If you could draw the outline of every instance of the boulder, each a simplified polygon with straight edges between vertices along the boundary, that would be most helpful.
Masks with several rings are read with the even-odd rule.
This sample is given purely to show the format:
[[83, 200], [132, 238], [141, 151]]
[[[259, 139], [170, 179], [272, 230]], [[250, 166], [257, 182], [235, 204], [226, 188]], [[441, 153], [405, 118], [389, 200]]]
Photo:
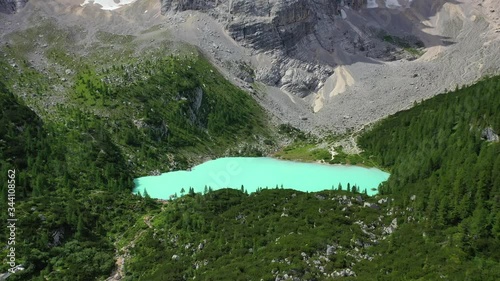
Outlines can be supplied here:
[[482, 139], [483, 139], [489, 142], [497, 142], [499, 141], [499, 137], [494, 130], [490, 127], [487, 128], [483, 130], [481, 135]]

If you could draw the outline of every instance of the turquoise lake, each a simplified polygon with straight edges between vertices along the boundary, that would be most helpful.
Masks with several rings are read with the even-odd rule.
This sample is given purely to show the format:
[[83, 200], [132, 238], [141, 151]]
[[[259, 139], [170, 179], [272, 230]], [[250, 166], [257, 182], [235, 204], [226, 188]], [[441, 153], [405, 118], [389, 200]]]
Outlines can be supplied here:
[[380, 183], [388, 179], [389, 174], [375, 168], [365, 168], [357, 166], [333, 165], [287, 161], [262, 157], [228, 157], [209, 161], [194, 167], [189, 171], [176, 171], [164, 173], [159, 176], [151, 176], [141, 177], [134, 180], [135, 186], [134, 192], [144, 194], [145, 189], [152, 198], [167, 199], [176, 193], [180, 197], [182, 187], [187, 194], [190, 187], [194, 188], [195, 192], [204, 192], [205, 186], [209, 186], [214, 190], [228, 187], [239, 189], [243, 186], [249, 193], [254, 192], [259, 188], [273, 188], [277, 186], [307, 192], [313, 192], [332, 189], [332, 185], [336, 189], [340, 182], [346, 191], [347, 184], [359, 186], [361, 192], [366, 188], [368, 195], [378, 194], [377, 188]]

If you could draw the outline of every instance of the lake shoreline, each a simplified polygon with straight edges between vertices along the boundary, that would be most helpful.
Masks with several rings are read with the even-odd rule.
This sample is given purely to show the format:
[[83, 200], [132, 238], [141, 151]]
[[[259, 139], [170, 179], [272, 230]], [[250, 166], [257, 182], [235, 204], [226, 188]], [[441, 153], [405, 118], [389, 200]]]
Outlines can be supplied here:
[[169, 199], [179, 193], [196, 192], [206, 193], [208, 189], [215, 190], [228, 187], [252, 192], [261, 189], [278, 187], [310, 192], [338, 189], [339, 185], [345, 190], [351, 190], [361, 192], [366, 191], [367, 195], [375, 195], [379, 184], [388, 179], [389, 174], [376, 168], [367, 168], [354, 165], [349, 165], [322, 163], [315, 162], [311, 163], [285, 160], [271, 157], [224, 157], [205, 162], [199, 165], [192, 166], [190, 170], [181, 170], [164, 173], [158, 176], [151, 176], [141, 177], [134, 180], [135, 185], [134, 192], [142, 192], [147, 191], [148, 195], [154, 198]]

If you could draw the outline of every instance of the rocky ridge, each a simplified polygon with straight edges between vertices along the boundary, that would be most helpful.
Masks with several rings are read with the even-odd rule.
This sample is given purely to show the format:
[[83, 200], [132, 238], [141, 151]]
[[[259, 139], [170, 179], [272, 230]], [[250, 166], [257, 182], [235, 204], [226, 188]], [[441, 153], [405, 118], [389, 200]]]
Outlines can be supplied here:
[[[334, 68], [339, 62], [334, 56], [335, 48], [345, 35], [351, 36], [345, 32], [341, 32], [336, 21], [342, 21], [344, 9], [356, 10], [362, 8], [364, 0], [344, 1], [311, 1], [259, 0], [255, 1], [237, 0], [214, 0], [208, 1], [186, 0], [163, 0], [162, 5], [162, 13], [167, 16], [176, 13], [192, 10], [201, 11], [210, 15], [222, 25], [230, 37], [244, 47], [252, 50], [253, 55], [266, 54], [272, 58], [272, 63], [259, 63], [254, 75], [256, 80], [271, 86], [277, 86], [300, 97], [304, 97], [318, 90], [326, 79], [334, 73]], [[356, 35], [349, 41], [355, 41], [354, 47], [364, 51], [366, 55], [380, 58], [388, 57], [386, 53], [373, 50], [377, 48], [386, 49], [387, 43], [380, 40], [366, 46]]]
[[[354, 235], [347, 244], [332, 243], [310, 253], [301, 252], [299, 258], [309, 271], [315, 271], [325, 278], [336, 278], [356, 276], [356, 272], [352, 269], [356, 264], [364, 260], [371, 261], [376, 258], [376, 254], [370, 253], [368, 249], [388, 238], [398, 227], [398, 217], [403, 218], [409, 223], [413, 222], [412, 210], [400, 210], [389, 205], [393, 198], [380, 198], [376, 201], [369, 198], [363, 199], [361, 195], [353, 196], [336, 194], [328, 196], [316, 194], [315, 198], [320, 201], [331, 200], [341, 208], [342, 216], [347, 220], [351, 221], [352, 227], [360, 230], [365, 235], [359, 236]], [[168, 245], [169, 249], [173, 250], [172, 261], [179, 261], [191, 257], [195, 257], [204, 251], [205, 246], [209, 246], [216, 242], [202, 237], [199, 241], [182, 242], [182, 235], [174, 230], [167, 227], [158, 228], [150, 227], [147, 231], [153, 231], [153, 238]], [[293, 256], [277, 257], [270, 255], [268, 262], [276, 265], [276, 269], [272, 270], [273, 280], [279, 281], [292, 280], [306, 280], [301, 273], [293, 269], [287, 269], [286, 266], [299, 262]], [[207, 259], [198, 259], [191, 260], [193, 269], [201, 272], [209, 263], [215, 262]], [[302, 233], [291, 232], [274, 238], [274, 245], [281, 245], [289, 236], [302, 235]], [[376, 214], [373, 220], [362, 220], [357, 217], [356, 212], [372, 212]], [[346, 262], [342, 268], [333, 267], [335, 260], [343, 258], [347, 257], [351, 262]], [[284, 208], [279, 219], [284, 219], [294, 212], [294, 208]], [[240, 213], [234, 220], [246, 224], [247, 217]], [[318, 208], [318, 214], [339, 212], [332, 209], [326, 209]], [[247, 252], [252, 253], [254, 248], [249, 248]], [[164, 233], [168, 233], [167, 237], [162, 239]], [[292, 198], [297, 195], [292, 194]]]
[[[105, 11], [98, 5], [80, 5], [69, 0], [31, 0], [27, 6], [15, 14], [0, 14], [2, 40], [11, 33], [25, 29], [34, 24], [29, 19], [38, 16], [54, 19], [59, 26], [78, 26], [87, 32], [78, 32], [79, 42], [86, 46], [96, 43], [96, 34], [102, 31], [137, 36], [135, 42], [140, 43], [136, 53], [165, 41], [178, 45], [187, 43], [198, 48], [235, 84], [252, 93], [254, 98], [272, 115], [275, 123], [287, 123], [302, 130], [318, 134], [325, 130], [340, 132], [361, 129], [367, 124], [411, 106], [415, 103], [459, 86], [473, 83], [485, 75], [498, 74], [500, 35], [500, 2], [491, 0], [472, 0], [468, 2], [420, 0], [363, 1], [261, 0], [252, 1], [234, 0], [141, 0], [112, 11]], [[179, 53], [167, 47], [166, 52]]]
[[[319, 133], [319, 128], [338, 131], [356, 130], [383, 117], [409, 107], [417, 102], [461, 85], [472, 83], [484, 75], [492, 75], [498, 72], [498, 67], [493, 66], [500, 60], [499, 52], [494, 52], [499, 43], [499, 33], [498, 4], [491, 1], [476, 1], [464, 3], [424, 0], [368, 1], [290, 1], [274, 0], [266, 1], [220, 0], [216, 1], [164, 0], [161, 6], [162, 13], [172, 30], [185, 30], [178, 33], [178, 38], [198, 46], [206, 52], [238, 83], [250, 90], [260, 90], [259, 102], [282, 123], [288, 123], [303, 130]], [[241, 71], [241, 61], [253, 71]], [[254, 82], [262, 82], [266, 87], [255, 88]]]

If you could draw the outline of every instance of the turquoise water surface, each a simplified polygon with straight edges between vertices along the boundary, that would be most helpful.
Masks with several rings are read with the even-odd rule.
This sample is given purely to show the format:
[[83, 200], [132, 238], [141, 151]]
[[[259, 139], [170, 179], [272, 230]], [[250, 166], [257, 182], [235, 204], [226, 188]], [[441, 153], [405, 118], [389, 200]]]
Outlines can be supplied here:
[[165, 173], [159, 176], [150, 176], [134, 179], [135, 187], [134, 192], [144, 194], [145, 189], [152, 198], [167, 199], [176, 193], [180, 197], [182, 187], [187, 194], [190, 187], [194, 188], [195, 192], [204, 192], [205, 186], [209, 186], [214, 190], [229, 187], [239, 189], [243, 186], [249, 193], [255, 192], [257, 188], [275, 188], [276, 186], [298, 190], [312, 192], [335, 188], [341, 183], [345, 191], [347, 184], [358, 186], [362, 192], [366, 188], [369, 195], [373, 195], [377, 193], [376, 189], [380, 183], [388, 179], [389, 174], [374, 168], [365, 168], [357, 166], [332, 165], [286, 161], [271, 158], [257, 157], [228, 157], [209, 161], [194, 167], [189, 171], [176, 171]]

